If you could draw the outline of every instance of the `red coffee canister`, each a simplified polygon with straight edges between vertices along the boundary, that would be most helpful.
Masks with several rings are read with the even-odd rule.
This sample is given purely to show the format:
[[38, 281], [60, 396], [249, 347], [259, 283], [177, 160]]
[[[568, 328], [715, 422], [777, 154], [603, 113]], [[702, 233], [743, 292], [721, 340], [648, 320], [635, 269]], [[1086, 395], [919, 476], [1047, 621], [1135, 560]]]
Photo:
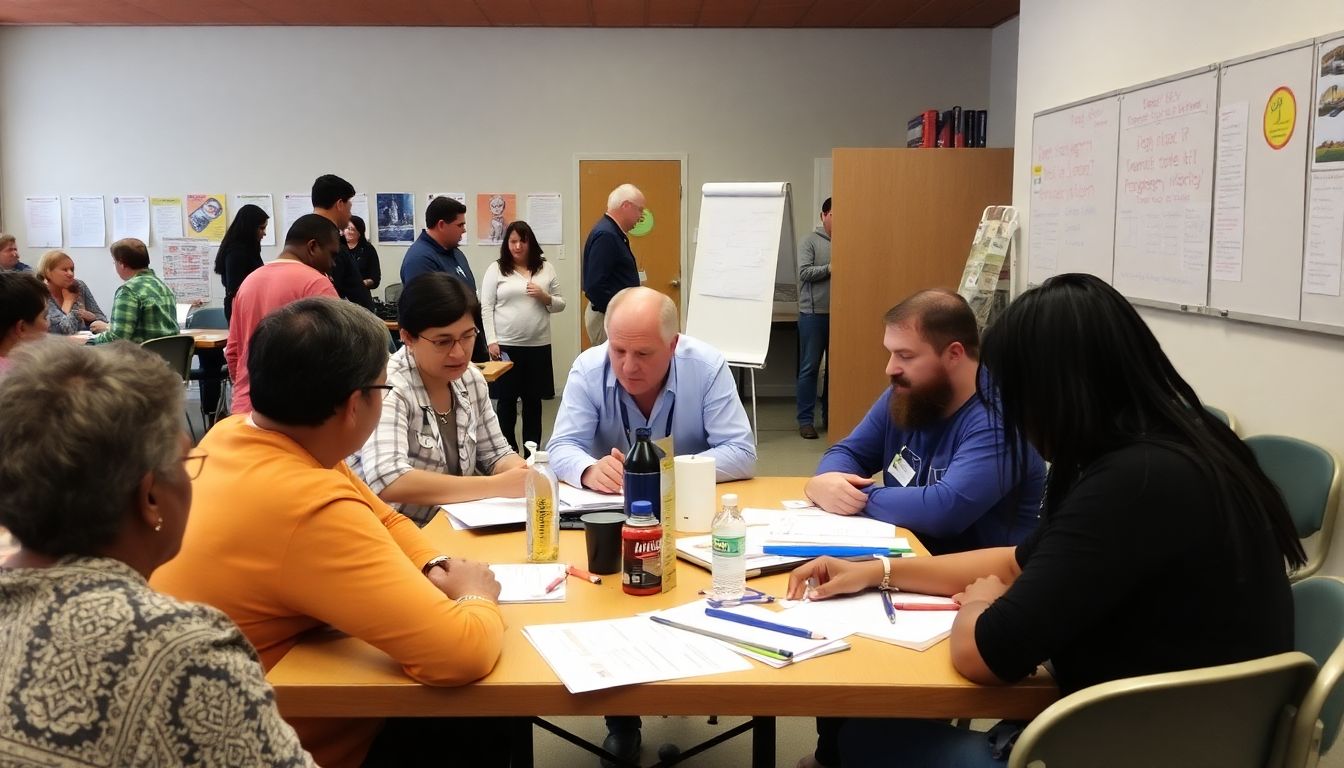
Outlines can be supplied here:
[[647, 501], [636, 501], [631, 504], [631, 515], [622, 527], [622, 589], [627, 594], [641, 596], [656, 594], [661, 591], [662, 583], [661, 545], [662, 539], [662, 525], [653, 515], [651, 504]]

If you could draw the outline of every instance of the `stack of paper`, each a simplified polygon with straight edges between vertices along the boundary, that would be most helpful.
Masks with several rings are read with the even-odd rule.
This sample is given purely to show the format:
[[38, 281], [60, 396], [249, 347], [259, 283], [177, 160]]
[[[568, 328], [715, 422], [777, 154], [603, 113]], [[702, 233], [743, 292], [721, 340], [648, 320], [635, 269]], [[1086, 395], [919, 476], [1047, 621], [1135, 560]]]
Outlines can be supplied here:
[[[491, 497], [474, 501], [441, 505], [454, 529], [461, 530], [495, 526], [524, 524], [526, 517], [526, 502], [524, 498]], [[624, 500], [622, 494], [605, 494], [561, 484], [559, 510], [564, 513], [623, 509]]]
[[[523, 564], [491, 564], [490, 567], [501, 587], [498, 603], [508, 603], [564, 602], [566, 598], [566, 586], [567, 576], [565, 563], [525, 563]], [[560, 584], [548, 593], [547, 588], [558, 579]]]
[[[767, 534], [766, 528], [748, 524], [746, 535], [746, 560], [747, 578], [789, 570], [811, 558], [774, 555], [768, 555], [763, 552]], [[712, 555], [712, 535], [702, 535], [677, 538], [676, 545], [678, 557], [707, 569], [711, 569]]]
[[630, 617], [625, 619], [527, 626], [522, 631], [571, 694], [625, 685], [747, 670], [751, 668], [749, 663], [716, 641], [659, 625], [645, 617]]
[[[844, 637], [854, 634], [916, 650], [922, 651], [938, 643], [950, 634], [957, 612], [948, 610], [897, 610], [895, 623], [888, 621], [879, 592], [871, 591], [849, 596], [800, 603], [775, 614], [782, 623], [807, 626], [830, 637]], [[949, 599], [902, 592], [894, 595], [894, 599], [904, 602], [945, 602]]]
[[909, 540], [897, 536], [895, 526], [868, 517], [835, 515], [825, 512], [798, 511], [780, 514], [770, 524], [766, 544], [806, 544], [828, 546], [888, 546], [892, 548], [909, 548]]
[[[793, 655], [787, 658], [758, 653], [741, 645], [719, 640], [714, 641], [735, 652], [777, 668], [809, 659], [850, 649], [850, 645], [841, 638], [828, 635], [823, 639], [809, 639], [706, 615], [708, 605], [703, 599], [691, 603], [651, 614], [685, 626], [708, 631], [739, 640], [743, 643], [761, 648], [787, 650]], [[723, 609], [732, 613], [767, 622], [785, 623], [816, 631], [815, 627], [800, 625], [786, 618], [783, 613], [773, 611], [754, 605], [742, 605]], [[680, 630], [684, 636], [699, 637], [692, 631]]]

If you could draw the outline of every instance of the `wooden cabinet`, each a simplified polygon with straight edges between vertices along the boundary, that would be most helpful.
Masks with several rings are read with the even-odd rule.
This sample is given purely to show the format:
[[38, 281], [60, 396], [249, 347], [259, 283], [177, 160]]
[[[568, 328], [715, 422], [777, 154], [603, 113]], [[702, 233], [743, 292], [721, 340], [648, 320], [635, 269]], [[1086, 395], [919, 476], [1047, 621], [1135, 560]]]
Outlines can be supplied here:
[[889, 355], [882, 347], [883, 316], [889, 308], [918, 290], [934, 287], [957, 288], [979, 218], [987, 205], [1012, 203], [1012, 149], [971, 149], [836, 149], [833, 153], [833, 219], [829, 391], [829, 437], [832, 443], [847, 436], [889, 382], [883, 371]]

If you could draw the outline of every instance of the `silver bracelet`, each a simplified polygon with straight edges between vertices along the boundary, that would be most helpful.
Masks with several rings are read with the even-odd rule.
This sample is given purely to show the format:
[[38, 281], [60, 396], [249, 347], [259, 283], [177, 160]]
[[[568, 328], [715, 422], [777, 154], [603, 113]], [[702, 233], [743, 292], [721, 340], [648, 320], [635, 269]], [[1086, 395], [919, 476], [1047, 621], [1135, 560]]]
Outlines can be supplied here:
[[465, 601], [476, 600], [484, 601], [488, 603], [494, 604], [494, 601], [487, 597], [475, 594], [465, 594], [456, 599], [455, 603], [460, 604]]

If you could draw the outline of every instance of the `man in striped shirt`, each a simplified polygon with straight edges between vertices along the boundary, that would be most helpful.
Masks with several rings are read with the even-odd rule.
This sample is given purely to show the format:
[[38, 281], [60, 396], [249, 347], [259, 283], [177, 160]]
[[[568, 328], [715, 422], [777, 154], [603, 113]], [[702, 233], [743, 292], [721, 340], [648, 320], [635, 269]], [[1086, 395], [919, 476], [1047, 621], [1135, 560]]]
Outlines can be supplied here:
[[110, 248], [117, 274], [124, 282], [115, 293], [109, 329], [93, 337], [90, 343], [99, 344], [120, 340], [141, 343], [149, 339], [179, 334], [176, 318], [176, 300], [172, 291], [149, 267], [150, 257], [146, 244], [135, 237], [115, 241]]

